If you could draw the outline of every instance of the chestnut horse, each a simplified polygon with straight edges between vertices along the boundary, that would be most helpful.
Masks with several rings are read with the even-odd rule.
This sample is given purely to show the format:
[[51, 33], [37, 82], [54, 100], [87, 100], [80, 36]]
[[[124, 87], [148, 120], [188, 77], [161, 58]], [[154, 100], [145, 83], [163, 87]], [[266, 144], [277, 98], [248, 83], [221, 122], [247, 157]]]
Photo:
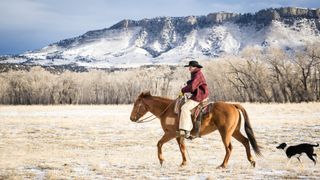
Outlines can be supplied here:
[[[203, 116], [203, 119], [200, 131], [200, 135], [203, 136], [208, 134], [216, 130], [218, 130], [221, 136], [223, 144], [224, 144], [226, 153], [223, 162], [219, 167], [224, 168], [226, 167], [232, 150], [231, 139], [232, 135], [237, 140], [245, 146], [247, 158], [253, 167], [255, 166], [255, 162], [251, 154], [249, 141], [256, 155], [261, 155], [259, 147], [257, 144], [253, 131], [250, 124], [246, 110], [240, 104], [232, 104], [221, 102], [215, 102], [211, 107], [210, 111], [207, 115]], [[179, 145], [182, 156], [182, 161], [181, 166], [185, 166], [187, 164], [186, 153], [186, 147], [184, 141], [180, 142], [176, 132], [178, 131], [179, 125], [179, 120], [178, 116], [174, 111], [175, 101], [164, 97], [153, 96], [148, 92], [144, 92], [139, 95], [134, 104], [130, 117], [131, 121], [136, 122], [149, 111], [155, 116], [160, 119], [161, 124], [164, 134], [157, 144], [158, 150], [158, 158], [162, 167], [164, 159], [162, 153], [162, 148], [163, 144], [175, 138]], [[240, 131], [241, 119], [240, 112], [241, 110], [245, 121], [244, 125], [248, 140]], [[194, 130], [190, 134], [195, 135]]]

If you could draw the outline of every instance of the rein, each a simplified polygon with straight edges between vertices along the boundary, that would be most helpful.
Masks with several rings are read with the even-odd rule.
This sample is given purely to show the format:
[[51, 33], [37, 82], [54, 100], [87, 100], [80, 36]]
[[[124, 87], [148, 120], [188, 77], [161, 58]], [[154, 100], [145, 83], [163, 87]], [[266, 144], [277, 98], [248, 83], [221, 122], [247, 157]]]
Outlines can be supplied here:
[[149, 120], [146, 120], [153, 116], [155, 115], [151, 115], [147, 117], [139, 120], [135, 122], [138, 123], [145, 123], [150, 122], [156, 119], [157, 117], [156, 116], [153, 118]]
[[[152, 114], [152, 115], [149, 116], [145, 118], [141, 119], [135, 122], [138, 123], [143, 123], [150, 122], [156, 119], [158, 117], [156, 116]], [[168, 109], [175, 101], [171, 102], [159, 115], [160, 118]], [[155, 116], [155, 117], [149, 120], [148, 119], [153, 116], [154, 116]]]

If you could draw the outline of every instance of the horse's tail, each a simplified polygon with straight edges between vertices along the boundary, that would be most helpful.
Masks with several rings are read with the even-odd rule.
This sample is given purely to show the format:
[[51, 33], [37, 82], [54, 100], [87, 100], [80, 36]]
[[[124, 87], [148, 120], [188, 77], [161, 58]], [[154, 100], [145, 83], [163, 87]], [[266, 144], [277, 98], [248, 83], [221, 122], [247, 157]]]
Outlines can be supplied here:
[[250, 123], [248, 115], [245, 109], [239, 104], [234, 104], [235, 107], [241, 111], [244, 117], [245, 123], [244, 122], [245, 131], [249, 140], [250, 143], [255, 153], [260, 156], [262, 155], [260, 149], [260, 147], [258, 145], [254, 135], [253, 130]]

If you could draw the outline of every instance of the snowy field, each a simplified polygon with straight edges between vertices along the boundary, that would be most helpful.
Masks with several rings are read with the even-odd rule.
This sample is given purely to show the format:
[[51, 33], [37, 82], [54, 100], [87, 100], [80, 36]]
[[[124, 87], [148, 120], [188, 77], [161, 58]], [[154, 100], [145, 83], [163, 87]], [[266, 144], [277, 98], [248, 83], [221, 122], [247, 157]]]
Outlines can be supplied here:
[[[320, 143], [320, 103], [306, 103], [302, 104], [242, 104], [247, 109], [258, 142], [262, 147], [263, 157], [255, 157], [257, 164], [256, 168], [252, 168], [246, 159], [244, 147], [234, 139], [232, 141], [234, 149], [231, 155], [228, 169], [216, 169], [222, 162], [225, 152], [218, 131], [199, 139], [186, 142], [190, 158], [187, 167], [180, 168], [181, 158], [180, 152], [175, 140], [169, 142], [163, 146], [165, 160], [163, 168], [159, 165], [156, 145], [163, 133], [158, 120], [143, 124], [132, 123], [129, 119], [132, 105], [110, 106], [0, 106], [0, 179], [118, 179], [252, 179], [319, 179], [320, 175], [319, 163], [315, 166], [306, 156], [302, 156], [303, 167], [299, 164], [297, 159], [293, 159], [288, 166], [284, 152], [275, 148], [280, 142], [286, 142], [290, 145], [306, 142], [311, 143]], [[318, 147], [315, 152], [320, 156], [320, 148]]]

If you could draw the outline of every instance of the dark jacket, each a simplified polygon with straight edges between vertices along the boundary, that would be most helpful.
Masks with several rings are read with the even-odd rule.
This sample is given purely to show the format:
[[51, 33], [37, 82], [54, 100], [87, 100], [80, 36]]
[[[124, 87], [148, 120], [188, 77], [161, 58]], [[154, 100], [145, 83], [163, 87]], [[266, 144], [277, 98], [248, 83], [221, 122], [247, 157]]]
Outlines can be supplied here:
[[189, 91], [192, 95], [190, 99], [194, 100], [195, 101], [200, 102], [207, 98], [209, 94], [209, 93], [206, 81], [203, 74], [202, 75], [201, 69], [199, 69], [195, 72], [191, 73], [191, 80], [188, 81], [186, 86], [180, 90], [184, 93], [188, 93]]

